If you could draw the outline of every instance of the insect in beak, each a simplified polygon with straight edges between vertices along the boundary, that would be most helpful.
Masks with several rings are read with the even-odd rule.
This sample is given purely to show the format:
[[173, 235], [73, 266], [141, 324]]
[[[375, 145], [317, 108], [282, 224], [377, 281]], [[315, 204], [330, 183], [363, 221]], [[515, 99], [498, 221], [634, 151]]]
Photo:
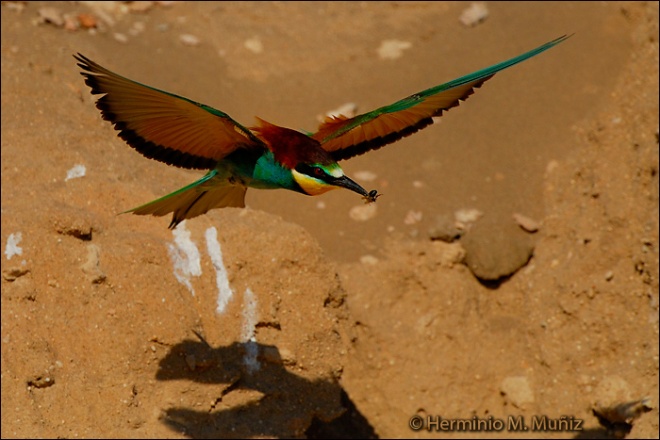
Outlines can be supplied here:
[[372, 190], [367, 194], [362, 197], [366, 204], [374, 203], [378, 197], [382, 196], [382, 194], [378, 194], [377, 190]]

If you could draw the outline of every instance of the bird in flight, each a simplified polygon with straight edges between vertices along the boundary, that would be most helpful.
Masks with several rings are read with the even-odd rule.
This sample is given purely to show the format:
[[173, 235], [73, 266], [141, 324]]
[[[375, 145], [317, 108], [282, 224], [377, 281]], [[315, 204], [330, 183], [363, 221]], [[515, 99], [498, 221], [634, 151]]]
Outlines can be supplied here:
[[112, 123], [122, 139], [144, 156], [181, 168], [209, 170], [202, 178], [172, 193], [128, 211], [140, 215], [162, 216], [172, 213], [171, 230], [182, 221], [204, 214], [214, 208], [243, 207], [247, 188], [268, 189], [286, 189], [313, 196], [335, 188], [345, 188], [361, 195], [366, 202], [375, 202], [379, 195], [376, 190], [368, 191], [344, 174], [338, 162], [383, 147], [430, 125], [435, 117], [456, 106], [496, 73], [541, 53], [570, 38], [565, 35], [518, 56], [409, 96], [394, 103], [351, 118], [342, 115], [327, 117], [315, 133], [306, 133], [275, 125], [259, 118], [255, 127], [245, 127], [221, 111], [201, 103], [130, 80], [107, 69], [79, 53], [74, 56], [93, 95], [104, 95], [95, 102], [103, 118]]

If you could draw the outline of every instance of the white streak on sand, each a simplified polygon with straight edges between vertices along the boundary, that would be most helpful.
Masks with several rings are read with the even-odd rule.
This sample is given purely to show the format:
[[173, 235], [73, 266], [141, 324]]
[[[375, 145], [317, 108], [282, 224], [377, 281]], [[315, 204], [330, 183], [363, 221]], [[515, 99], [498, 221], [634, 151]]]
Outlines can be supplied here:
[[233, 295], [233, 292], [230, 287], [225, 266], [224, 266], [220, 244], [217, 239], [217, 231], [215, 227], [211, 227], [207, 229], [205, 234], [208, 252], [216, 272], [216, 281], [218, 288], [218, 294], [216, 311], [219, 315], [223, 313], [229, 301]]
[[185, 222], [181, 222], [172, 232], [174, 239], [174, 244], [168, 244], [168, 251], [174, 267], [174, 274], [178, 281], [189, 289], [192, 295], [195, 295], [194, 289], [190, 281], [190, 276], [200, 276], [202, 272], [201, 270], [200, 255], [199, 251], [197, 247], [190, 237], [191, 235], [190, 231], [186, 229]]

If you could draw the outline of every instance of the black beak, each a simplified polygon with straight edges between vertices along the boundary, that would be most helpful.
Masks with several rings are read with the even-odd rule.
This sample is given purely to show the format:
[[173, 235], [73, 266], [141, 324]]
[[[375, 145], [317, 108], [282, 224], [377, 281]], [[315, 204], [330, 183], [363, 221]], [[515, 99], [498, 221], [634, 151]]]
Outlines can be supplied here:
[[365, 197], [369, 197], [369, 193], [362, 187], [347, 176], [342, 176], [341, 178], [335, 179], [332, 182], [333, 185], [345, 188], [355, 192]]

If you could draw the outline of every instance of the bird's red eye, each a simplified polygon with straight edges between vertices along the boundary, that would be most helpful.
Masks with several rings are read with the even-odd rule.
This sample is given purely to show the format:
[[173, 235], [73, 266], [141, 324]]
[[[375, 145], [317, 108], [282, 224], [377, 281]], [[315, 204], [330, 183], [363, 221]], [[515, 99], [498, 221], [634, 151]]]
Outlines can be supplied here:
[[325, 172], [320, 168], [318, 167], [314, 167], [313, 171], [314, 171], [315, 176], [320, 177], [321, 177], [325, 176]]

